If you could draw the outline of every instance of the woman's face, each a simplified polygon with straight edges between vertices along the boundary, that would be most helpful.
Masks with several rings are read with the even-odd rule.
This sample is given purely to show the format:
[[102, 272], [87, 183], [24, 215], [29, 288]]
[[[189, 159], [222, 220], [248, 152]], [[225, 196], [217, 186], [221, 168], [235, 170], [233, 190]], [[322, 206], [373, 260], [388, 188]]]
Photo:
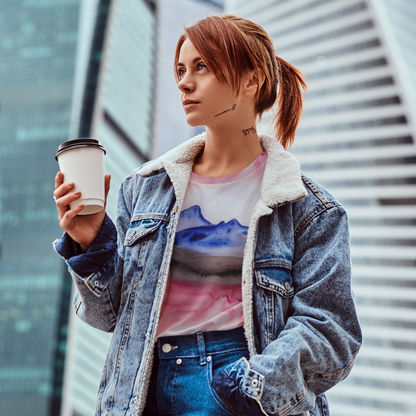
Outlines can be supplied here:
[[238, 103], [238, 96], [228, 84], [221, 83], [212, 72], [209, 71], [205, 63], [191, 42], [187, 39], [182, 45], [177, 66], [177, 72], [179, 81], [178, 86], [181, 92], [181, 100], [187, 119], [187, 123], [191, 126], [203, 126], [217, 125], [228, 119], [232, 114]]

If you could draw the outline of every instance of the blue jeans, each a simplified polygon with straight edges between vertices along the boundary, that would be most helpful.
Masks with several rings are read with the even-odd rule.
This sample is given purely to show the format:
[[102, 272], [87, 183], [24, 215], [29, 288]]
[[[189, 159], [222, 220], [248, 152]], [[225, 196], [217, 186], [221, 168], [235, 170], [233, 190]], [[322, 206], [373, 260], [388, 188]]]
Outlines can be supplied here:
[[242, 327], [227, 331], [221, 331], [199, 332], [191, 335], [160, 337], [157, 343], [146, 405], [144, 412], [144, 416], [167, 415], [172, 416], [181, 415], [185, 416], [224, 415], [237, 416], [237, 413], [222, 402], [211, 385], [211, 380], [221, 369], [243, 357], [249, 358], [247, 343]]

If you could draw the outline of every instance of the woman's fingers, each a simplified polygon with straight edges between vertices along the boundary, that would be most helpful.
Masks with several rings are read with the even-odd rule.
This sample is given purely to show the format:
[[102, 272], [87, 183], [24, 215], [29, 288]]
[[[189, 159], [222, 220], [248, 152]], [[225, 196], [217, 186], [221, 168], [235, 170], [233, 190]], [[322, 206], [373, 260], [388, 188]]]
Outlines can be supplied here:
[[106, 174], [105, 177], [105, 205], [106, 207], [108, 192], [109, 194], [110, 186], [111, 176], [110, 174]]
[[67, 211], [71, 210], [70, 209], [69, 205], [73, 202], [77, 200], [81, 197], [81, 193], [79, 190], [78, 192], [72, 193], [67, 194], [61, 197], [56, 199], [56, 204], [58, 211], [60, 221], [61, 220]]
[[62, 172], [59, 171], [56, 176], [55, 179], [55, 189], [56, 189], [61, 185], [62, 185], [64, 177]]
[[81, 192], [71, 193], [70, 192], [75, 186], [73, 182], [64, 182], [64, 176], [62, 172], [58, 172], [55, 178], [55, 191], [53, 192], [53, 196], [55, 200], [58, 212], [58, 217], [60, 221], [61, 221], [66, 212], [70, 210], [69, 205], [71, 202], [75, 201], [80, 198]]
[[78, 191], [76, 192], [67, 194], [61, 197], [56, 199], [56, 204], [58, 208], [59, 209], [63, 209], [64, 209], [64, 207], [66, 212], [68, 205], [80, 198], [82, 192]]
[[72, 229], [73, 225], [73, 219], [84, 209], [85, 205], [84, 204], [80, 204], [75, 207], [69, 210], [67, 210], [60, 220], [60, 225], [62, 229], [66, 231], [70, 231]]
[[56, 198], [54, 199], [57, 200], [65, 195], [73, 189], [75, 185], [73, 182], [66, 182], [62, 184], [57, 188], [55, 190], [52, 195]]

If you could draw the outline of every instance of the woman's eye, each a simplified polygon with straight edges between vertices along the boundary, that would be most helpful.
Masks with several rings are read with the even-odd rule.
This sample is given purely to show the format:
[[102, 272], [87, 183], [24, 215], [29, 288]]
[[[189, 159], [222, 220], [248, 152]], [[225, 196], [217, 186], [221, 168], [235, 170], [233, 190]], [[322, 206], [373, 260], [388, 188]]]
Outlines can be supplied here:
[[185, 74], [185, 70], [183, 69], [179, 69], [177, 72], [178, 77], [179, 79], [183, 78], [183, 77]]
[[206, 65], [201, 63], [201, 64], [198, 65], [198, 68], [199, 70], [203, 69], [207, 69], [207, 66]]

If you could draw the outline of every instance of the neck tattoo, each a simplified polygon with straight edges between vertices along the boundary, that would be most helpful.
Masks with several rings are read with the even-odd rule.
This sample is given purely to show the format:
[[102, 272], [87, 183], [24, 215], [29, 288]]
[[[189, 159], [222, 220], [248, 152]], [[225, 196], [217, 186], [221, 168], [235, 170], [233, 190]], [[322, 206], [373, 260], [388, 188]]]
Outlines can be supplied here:
[[230, 111], [234, 111], [237, 105], [238, 104], [234, 104], [232, 107], [232, 108], [226, 110], [220, 113], [215, 115], [214, 117], [217, 117], [226, 113]]
[[252, 126], [249, 128], [241, 131], [245, 134], [243, 135], [246, 136], [250, 133], [256, 133], [256, 129]]

